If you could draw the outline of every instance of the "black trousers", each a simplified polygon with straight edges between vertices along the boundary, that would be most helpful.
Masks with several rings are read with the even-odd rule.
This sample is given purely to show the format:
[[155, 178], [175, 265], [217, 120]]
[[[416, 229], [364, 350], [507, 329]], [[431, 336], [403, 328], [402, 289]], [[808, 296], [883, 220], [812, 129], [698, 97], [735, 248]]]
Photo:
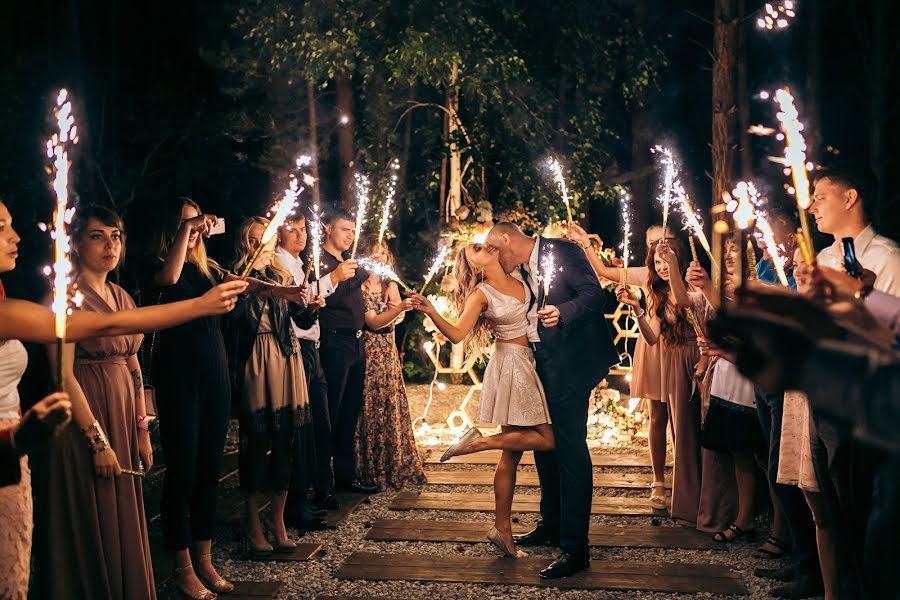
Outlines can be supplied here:
[[779, 464], [784, 397], [784, 393], [772, 394], [758, 394], [757, 393], [757, 413], [768, 449], [768, 477], [791, 533], [794, 545], [791, 557], [798, 572], [808, 575], [814, 578], [820, 577], [815, 528], [812, 515], [802, 491], [796, 486], [776, 483]]
[[231, 392], [223, 350], [222, 365], [182, 375], [181, 369], [157, 369], [157, 395], [161, 440], [166, 467], [161, 504], [161, 522], [165, 545], [171, 550], [187, 549], [194, 540], [212, 540], [214, 530], [218, 484], [230, 413]]
[[358, 419], [363, 403], [363, 388], [365, 372], [365, 352], [362, 338], [357, 338], [345, 335], [323, 333], [320, 354], [328, 391], [328, 411], [331, 418], [332, 427], [330, 452], [333, 459], [334, 479], [339, 482], [349, 482], [356, 479], [354, 452], [355, 434]]
[[567, 370], [552, 353], [539, 346], [535, 352], [538, 373], [545, 390], [555, 438], [556, 449], [549, 452], [535, 452], [535, 461], [541, 487], [541, 521], [539, 525], [553, 532], [559, 532], [562, 551], [586, 552], [589, 548], [588, 533], [590, 522], [593, 484], [591, 459], [586, 440], [587, 434], [587, 418], [590, 389], [580, 389], [572, 382]]
[[294, 445], [294, 459], [286, 512], [290, 516], [300, 516], [311, 486], [315, 487], [316, 491], [327, 495], [333, 491], [333, 475], [331, 469], [331, 424], [328, 407], [327, 385], [318, 349], [314, 342], [300, 340], [300, 344], [307, 380], [312, 423], [297, 430]]

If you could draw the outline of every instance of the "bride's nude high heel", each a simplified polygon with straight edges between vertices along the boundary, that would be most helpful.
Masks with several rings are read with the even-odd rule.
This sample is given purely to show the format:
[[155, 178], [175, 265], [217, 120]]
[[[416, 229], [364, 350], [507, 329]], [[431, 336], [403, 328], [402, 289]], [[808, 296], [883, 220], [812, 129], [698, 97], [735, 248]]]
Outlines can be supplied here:
[[507, 557], [514, 558], [518, 558], [518, 554], [515, 547], [510, 548], [503, 539], [496, 528], [497, 527], [492, 527], [487, 535], [488, 540], [492, 543]]
[[442, 463], [457, 455], [461, 450], [476, 440], [483, 436], [477, 428], [473, 427], [464, 433], [457, 442], [450, 446], [440, 458], [440, 462]]

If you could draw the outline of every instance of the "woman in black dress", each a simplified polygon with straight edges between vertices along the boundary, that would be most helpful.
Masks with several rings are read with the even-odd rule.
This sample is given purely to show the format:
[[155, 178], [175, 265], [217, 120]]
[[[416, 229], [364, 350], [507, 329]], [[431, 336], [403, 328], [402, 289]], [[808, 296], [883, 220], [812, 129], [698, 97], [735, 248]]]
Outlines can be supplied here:
[[[234, 587], [218, 574], [211, 562], [211, 541], [214, 530], [217, 488], [230, 413], [231, 398], [228, 365], [219, 316], [199, 319], [158, 333], [146, 342], [152, 367], [148, 378], [156, 387], [161, 437], [166, 466], [161, 507], [162, 527], [166, 546], [175, 553], [175, 586], [185, 597], [200, 600], [212, 600], [219, 593], [229, 593]], [[204, 241], [218, 220], [214, 215], [202, 214], [197, 204], [186, 198], [178, 198], [164, 209], [162, 224], [155, 233], [154, 252], [144, 271], [141, 299], [145, 304], [174, 302], [200, 295], [219, 282], [236, 278], [207, 257]], [[279, 297], [302, 302], [305, 296], [302, 288], [277, 286], [250, 279], [249, 293]], [[190, 550], [192, 544], [197, 567], [194, 571]]]

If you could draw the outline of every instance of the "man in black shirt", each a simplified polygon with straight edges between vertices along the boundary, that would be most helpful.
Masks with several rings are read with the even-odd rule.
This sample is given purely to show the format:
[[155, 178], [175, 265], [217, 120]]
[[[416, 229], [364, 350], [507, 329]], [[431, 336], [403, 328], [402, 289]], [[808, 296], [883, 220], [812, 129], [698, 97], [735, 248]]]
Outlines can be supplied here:
[[[361, 288], [369, 275], [365, 270], [357, 268], [356, 260], [345, 258], [354, 241], [354, 219], [343, 210], [337, 209], [327, 214], [321, 261], [323, 276], [340, 268], [347, 277], [328, 298], [326, 306], [320, 310], [321, 341], [320, 356], [327, 383], [329, 410], [332, 426], [332, 453], [336, 488], [365, 493], [374, 493], [377, 489], [366, 482], [360, 481], [355, 470], [354, 449], [356, 425], [363, 402], [363, 389], [365, 369], [365, 355], [362, 333], [365, 322], [365, 308]], [[320, 504], [335, 504], [334, 498], [320, 498]]]

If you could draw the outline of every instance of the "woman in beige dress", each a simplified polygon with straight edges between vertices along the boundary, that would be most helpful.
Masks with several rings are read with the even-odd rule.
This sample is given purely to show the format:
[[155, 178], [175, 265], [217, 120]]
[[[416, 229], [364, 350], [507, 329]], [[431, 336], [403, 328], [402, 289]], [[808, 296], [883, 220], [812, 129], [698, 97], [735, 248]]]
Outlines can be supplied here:
[[533, 353], [527, 339], [527, 314], [531, 298], [528, 288], [522, 281], [507, 274], [500, 265], [497, 249], [477, 243], [465, 246], [458, 252], [454, 269], [456, 285], [454, 297], [460, 319], [454, 324], [443, 318], [426, 297], [412, 293], [414, 306], [431, 318], [437, 328], [453, 343], [465, 342], [467, 353], [478, 352], [489, 345], [488, 320], [493, 324], [495, 340], [493, 351], [485, 371], [477, 422], [501, 425], [501, 434], [483, 437], [477, 428], [472, 428], [444, 453], [441, 460], [445, 461], [453, 456], [493, 449], [502, 450], [494, 476], [495, 522], [487, 537], [508, 557], [518, 556], [512, 536], [511, 513], [517, 466], [524, 451], [549, 451], [556, 447], [545, 394], [536, 370]]

